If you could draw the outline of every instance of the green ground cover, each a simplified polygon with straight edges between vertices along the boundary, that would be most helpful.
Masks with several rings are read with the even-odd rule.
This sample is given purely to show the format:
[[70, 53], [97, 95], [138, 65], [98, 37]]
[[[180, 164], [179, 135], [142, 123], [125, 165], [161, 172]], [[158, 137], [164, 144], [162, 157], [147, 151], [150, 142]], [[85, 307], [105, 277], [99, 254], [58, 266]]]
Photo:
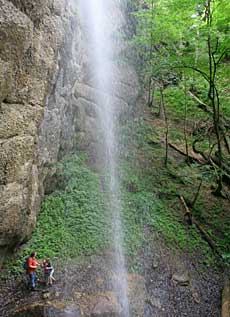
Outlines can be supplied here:
[[[133, 121], [127, 122], [121, 131], [122, 138], [121, 159], [118, 171], [120, 176], [124, 235], [124, 249], [129, 261], [129, 270], [139, 272], [140, 252], [146, 241], [151, 238], [151, 232], [157, 232], [170, 248], [182, 252], [194, 254], [199, 250], [200, 261], [206, 265], [213, 265], [215, 258], [212, 251], [208, 245], [201, 237], [195, 226], [188, 226], [183, 219], [183, 208], [178, 198], [179, 194], [184, 196], [188, 202], [193, 200], [199, 183], [202, 178], [205, 184], [194, 208], [194, 217], [204, 225], [223, 256], [227, 258], [229, 253], [228, 247], [229, 235], [229, 222], [223, 220], [226, 211], [224, 206], [217, 198], [210, 202], [209, 187], [214, 178], [208, 169], [194, 164], [188, 166], [183, 160], [170, 156], [168, 167], [164, 167], [164, 157], [165, 151], [161, 143], [161, 127], [147, 125], [143, 119]], [[88, 166], [85, 157], [81, 155], [73, 155], [66, 158], [56, 166], [56, 176], [59, 180], [59, 189], [45, 197], [37, 223], [31, 239], [16, 256], [16, 260], [9, 264], [10, 270], [17, 273], [22, 271], [22, 264], [26, 255], [33, 250], [37, 251], [39, 258], [49, 257], [63, 259], [98, 253], [111, 247], [110, 237], [112, 236], [111, 215], [108, 209], [108, 193], [102, 188], [101, 177]], [[146, 228], [150, 229], [149, 234], [144, 233]], [[107, 177], [103, 177], [104, 182]]]

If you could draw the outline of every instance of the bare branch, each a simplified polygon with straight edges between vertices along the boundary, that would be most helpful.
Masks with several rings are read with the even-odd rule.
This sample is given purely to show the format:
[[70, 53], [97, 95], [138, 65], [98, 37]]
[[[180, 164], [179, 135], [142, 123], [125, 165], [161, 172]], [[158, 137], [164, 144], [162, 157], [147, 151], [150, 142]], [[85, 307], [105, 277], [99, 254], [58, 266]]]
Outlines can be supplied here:
[[210, 82], [210, 78], [209, 77], [206, 73], [199, 69], [193, 66], [186, 65], [182, 65], [180, 66], [176, 66], [172, 68], [184, 68], [191, 69], [201, 74], [205, 80], [209, 83]]
[[220, 65], [218, 64], [220, 63], [222, 59], [225, 55], [227, 53], [228, 49], [225, 49], [222, 53], [217, 61], [216, 60], [216, 65]]

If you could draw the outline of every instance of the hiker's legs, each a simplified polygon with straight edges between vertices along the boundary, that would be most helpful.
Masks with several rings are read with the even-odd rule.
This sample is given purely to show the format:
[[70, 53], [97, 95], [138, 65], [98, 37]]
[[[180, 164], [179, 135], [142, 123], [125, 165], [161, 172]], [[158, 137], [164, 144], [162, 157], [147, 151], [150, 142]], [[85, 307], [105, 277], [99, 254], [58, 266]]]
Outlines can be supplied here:
[[48, 284], [51, 285], [52, 285], [52, 277], [50, 275], [48, 278]]
[[53, 279], [55, 282], [55, 278], [53, 277], [54, 271], [54, 269], [52, 269], [50, 275], [51, 282]]
[[52, 285], [53, 281], [54, 280], [55, 280], [53, 276], [54, 270], [55, 269], [53, 269], [49, 271], [47, 275], [47, 285]]
[[52, 277], [54, 273], [54, 269], [53, 268], [50, 272], [50, 276]]
[[30, 273], [30, 278], [31, 286], [34, 290], [35, 287], [35, 284], [36, 276], [35, 272], [31, 272], [33, 273]]

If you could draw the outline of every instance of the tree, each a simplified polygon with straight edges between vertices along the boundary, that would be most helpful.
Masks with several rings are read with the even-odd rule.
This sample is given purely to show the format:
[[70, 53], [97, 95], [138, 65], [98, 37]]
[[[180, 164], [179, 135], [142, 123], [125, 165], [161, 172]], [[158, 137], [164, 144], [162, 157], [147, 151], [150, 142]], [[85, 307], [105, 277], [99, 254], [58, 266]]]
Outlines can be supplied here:
[[[137, 32], [134, 40], [134, 44], [142, 60], [141, 73], [148, 90], [148, 105], [152, 106], [153, 102], [152, 96], [156, 89], [161, 92], [170, 85], [176, 85], [180, 89], [188, 92], [188, 99], [192, 98], [194, 105], [203, 111], [205, 128], [198, 138], [194, 140], [193, 148], [204, 156], [203, 157], [217, 168], [217, 181], [218, 185], [215, 191], [216, 194], [221, 194], [223, 173], [223, 163], [225, 151], [230, 152], [227, 129], [230, 125], [220, 105], [227, 103], [224, 93], [227, 86], [225, 82], [228, 77], [229, 67], [228, 61], [230, 54], [229, 30], [230, 26], [230, 3], [226, 0], [154, 0], [140, 0], [138, 10], [135, 15], [138, 22]], [[205, 141], [209, 139], [209, 154], [197, 149], [197, 145]], [[185, 73], [189, 87], [184, 88], [183, 79]], [[185, 137], [186, 152], [188, 153], [188, 141]], [[185, 112], [187, 117], [187, 105]], [[184, 122], [186, 126], [186, 118]]]

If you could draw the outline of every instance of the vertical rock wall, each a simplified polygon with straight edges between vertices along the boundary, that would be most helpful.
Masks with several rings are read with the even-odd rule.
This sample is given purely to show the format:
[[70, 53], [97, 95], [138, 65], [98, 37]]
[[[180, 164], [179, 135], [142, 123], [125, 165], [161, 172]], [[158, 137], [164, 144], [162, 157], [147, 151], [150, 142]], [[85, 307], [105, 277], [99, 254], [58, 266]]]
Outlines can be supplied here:
[[[47, 181], [50, 185], [49, 176], [52, 176], [52, 171], [49, 167], [67, 153], [79, 150], [87, 152], [89, 156], [91, 163], [97, 166], [98, 164], [97, 156], [101, 135], [98, 128], [97, 107], [101, 106], [97, 104], [98, 94], [104, 94], [94, 86], [94, 74], [91, 68], [92, 63], [88, 44], [90, 31], [82, 17], [81, 12], [83, 0], [73, 1], [70, 2], [70, 9], [69, 23], [65, 35], [65, 41], [62, 49], [60, 50], [58, 63], [54, 77], [54, 84], [53, 89], [49, 95], [43, 121], [40, 127], [39, 140], [39, 160], [42, 167], [41, 180], [41, 184]], [[125, 42], [121, 45], [117, 46], [117, 39], [127, 27], [126, 16], [120, 7], [118, 2], [113, 0], [107, 0], [109, 21], [113, 34], [111, 35], [114, 39], [114, 61], [111, 61], [111, 68], [114, 74], [114, 77], [112, 97], [119, 112], [123, 115], [131, 109], [136, 102], [139, 92], [139, 83], [135, 69], [126, 63], [118, 61], [127, 49]]]
[[[98, 133], [96, 122], [96, 108], [95, 94], [102, 93], [92, 86], [92, 74], [89, 64], [89, 53], [87, 49], [87, 32], [79, 13], [79, 0], [0, 0], [0, 257], [8, 250], [28, 239], [36, 223], [36, 219], [44, 193], [44, 185], [52, 174], [52, 164], [57, 162], [63, 156], [78, 149], [86, 151], [90, 156], [92, 161], [96, 160]], [[113, 97], [120, 112], [127, 111], [136, 101], [139, 90], [137, 77], [134, 69], [127, 65], [114, 63], [112, 66], [116, 75]], [[108, 0], [108, 8], [114, 28], [114, 32], [121, 31], [125, 26], [126, 21], [115, 1]], [[119, 47], [118, 55], [127, 48]], [[118, 15], [120, 24], [115, 23]]]
[[52, 78], [56, 68], [58, 53], [63, 44], [64, 32], [68, 19], [67, 9], [65, 1], [43, 0], [0, 0], [0, 257], [5, 252], [29, 237], [36, 223], [36, 217], [40, 207], [41, 199], [39, 177], [39, 166], [37, 146], [38, 142], [38, 129], [43, 119], [44, 110], [46, 106], [46, 99], [52, 86]]

